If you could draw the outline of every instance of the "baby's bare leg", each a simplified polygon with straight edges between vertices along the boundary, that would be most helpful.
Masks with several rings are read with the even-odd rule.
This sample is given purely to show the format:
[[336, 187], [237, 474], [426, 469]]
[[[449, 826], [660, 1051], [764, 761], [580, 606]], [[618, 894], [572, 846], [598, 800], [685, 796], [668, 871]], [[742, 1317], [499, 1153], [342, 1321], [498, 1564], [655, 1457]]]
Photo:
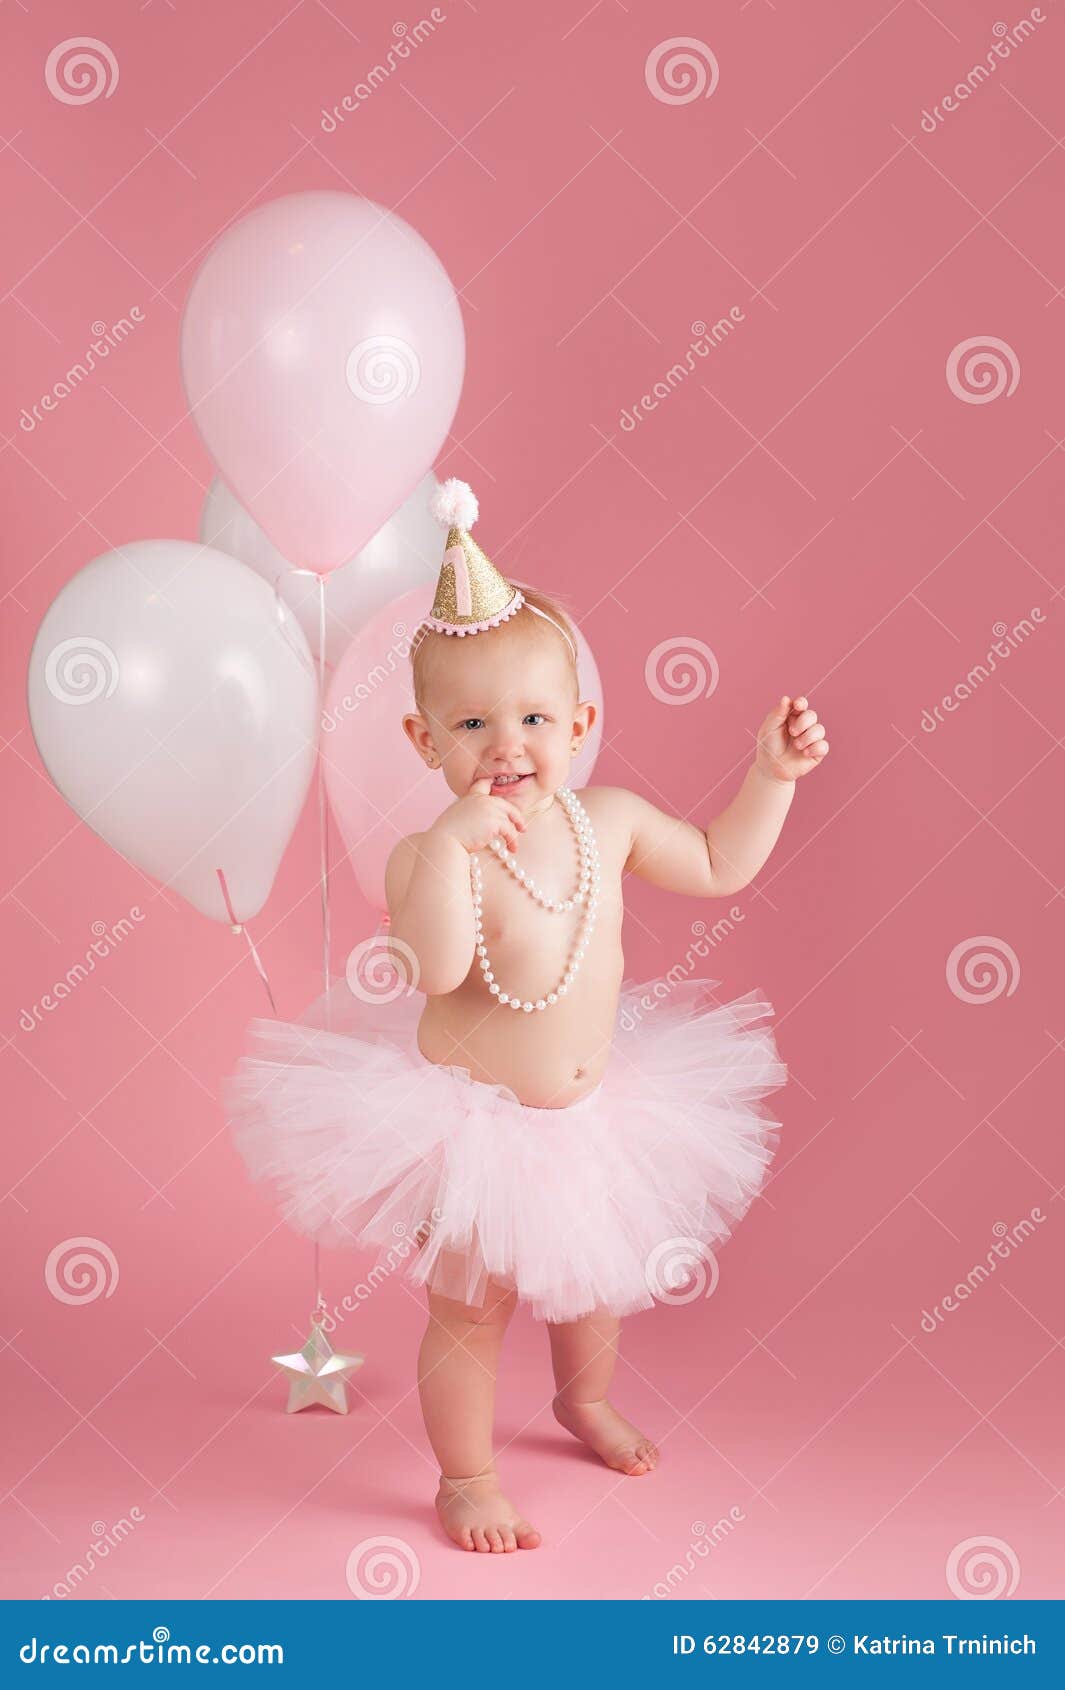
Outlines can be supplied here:
[[634, 1476], [650, 1471], [657, 1464], [659, 1449], [612, 1407], [607, 1398], [615, 1367], [621, 1322], [605, 1311], [598, 1310], [580, 1320], [566, 1323], [548, 1323], [556, 1390], [552, 1411], [561, 1424], [595, 1451], [608, 1466]]
[[471, 1550], [502, 1552], [537, 1547], [540, 1535], [502, 1495], [494, 1465], [492, 1436], [497, 1365], [503, 1338], [517, 1299], [514, 1293], [492, 1283], [483, 1307], [464, 1304], [429, 1292], [429, 1322], [418, 1355], [419, 1394], [427, 1433], [442, 1475], [435, 1506], [452, 1540]]

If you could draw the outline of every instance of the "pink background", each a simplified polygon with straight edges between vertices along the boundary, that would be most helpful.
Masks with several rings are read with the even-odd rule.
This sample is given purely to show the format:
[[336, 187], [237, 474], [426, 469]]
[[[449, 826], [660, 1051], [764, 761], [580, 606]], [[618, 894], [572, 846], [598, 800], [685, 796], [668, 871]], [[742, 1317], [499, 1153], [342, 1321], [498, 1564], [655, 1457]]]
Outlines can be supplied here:
[[[920, 120], [993, 44], [995, 0], [677, 6], [448, 3], [438, 29], [332, 134], [319, 121], [387, 53], [397, 12], [381, 4], [124, 2], [3, 8], [4, 569], [3, 1075], [4, 1594], [43, 1596], [134, 1507], [144, 1523], [76, 1588], [85, 1597], [351, 1596], [344, 1567], [361, 1540], [389, 1534], [418, 1562], [417, 1597], [644, 1596], [680, 1565], [676, 1596], [947, 1596], [947, 1557], [970, 1539], [1002, 1539], [1016, 1560], [1019, 1596], [1062, 1596], [1061, 1194], [1062, 527], [1063, 39], [1060, 8], [930, 135]], [[760, 717], [778, 693], [808, 691], [829, 727], [833, 756], [799, 791], [780, 847], [707, 966], [730, 996], [759, 984], [773, 1000], [791, 1076], [773, 1182], [723, 1256], [715, 1296], [629, 1321], [615, 1400], [662, 1444], [659, 1472], [635, 1481], [600, 1468], [551, 1421], [545, 1333], [523, 1315], [509, 1335], [498, 1410], [506, 1486], [545, 1534], [535, 1554], [461, 1556], [428, 1515], [434, 1473], [412, 1389], [421, 1304], [394, 1278], [345, 1320], [336, 1343], [367, 1354], [346, 1419], [319, 1409], [289, 1418], [269, 1354], [301, 1343], [310, 1309], [312, 1251], [246, 1182], [215, 1093], [263, 996], [241, 942], [159, 890], [79, 824], [44, 775], [24, 715], [25, 666], [36, 626], [58, 589], [91, 557], [133, 537], [194, 537], [211, 466], [185, 410], [177, 357], [179, 315], [199, 258], [241, 211], [283, 191], [346, 184], [400, 211], [434, 245], [460, 289], [470, 349], [465, 395], [438, 472], [469, 477], [482, 499], [483, 544], [504, 567], [569, 595], [605, 675], [607, 738], [596, 775], [705, 823], [733, 790]], [[309, 805], [256, 934], [285, 1014], [318, 989], [319, 934], [313, 806]], [[692, 923], [724, 912], [629, 881], [628, 974], [662, 974], [686, 954]], [[53, 98], [42, 74], [51, 47], [81, 33], [104, 38], [121, 69], [113, 95], [76, 107]], [[106, 1242], [121, 1270], [112, 1294], [70, 1307], [49, 1293], [43, 1267], [54, 1245], [84, 1235]], [[659, 43], [693, 31], [721, 68], [713, 95], [671, 105], [648, 90], [644, 65]], [[704, 641], [721, 667], [715, 693], [682, 706], [657, 699], [644, 676], [649, 651], [670, 639]], [[1013, 394], [970, 404], [945, 379], [952, 348], [988, 334], [1008, 343], [1021, 376]], [[147, 321], [30, 434], [18, 421], [108, 324], [138, 305]], [[19, 1016], [136, 904], [147, 918], [72, 996], [27, 1034]], [[1016, 988], [969, 1004], [947, 985], [947, 955], [981, 934], [994, 939]], [[687, 352], [694, 329], [736, 307], [744, 321], [635, 429], [619, 421]], [[932, 733], [920, 721], [1009, 627], [1038, 607], [1046, 620]], [[920, 1320], [1033, 1207], [1046, 1219], [933, 1334]], [[374, 926], [343, 865], [333, 892], [340, 955]], [[368, 1262], [334, 1253], [324, 1263], [331, 1304], [362, 1278]], [[732, 1508], [743, 1516], [705, 1559], [690, 1547]]]

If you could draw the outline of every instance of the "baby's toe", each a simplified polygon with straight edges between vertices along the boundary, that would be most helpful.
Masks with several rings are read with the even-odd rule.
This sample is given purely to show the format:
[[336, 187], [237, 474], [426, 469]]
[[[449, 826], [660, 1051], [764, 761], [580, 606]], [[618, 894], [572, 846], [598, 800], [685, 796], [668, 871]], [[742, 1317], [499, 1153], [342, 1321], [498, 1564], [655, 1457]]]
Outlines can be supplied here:
[[514, 1531], [518, 1547], [522, 1549], [532, 1549], [540, 1545], [541, 1539], [540, 1533], [525, 1519], [515, 1522]]
[[451, 1517], [448, 1511], [438, 1510], [445, 1531], [450, 1539], [461, 1548], [468, 1550], [474, 1549], [470, 1525], [460, 1522]]
[[502, 1536], [499, 1530], [493, 1527], [486, 1530], [486, 1534], [491, 1551], [495, 1553], [503, 1553], [503, 1543]]
[[517, 1543], [514, 1530], [508, 1526], [502, 1532], [503, 1547], [505, 1552], [517, 1551]]
[[489, 1552], [489, 1546], [485, 1530], [478, 1525], [473, 1528], [473, 1537], [475, 1549], [482, 1552]]
[[659, 1458], [659, 1452], [656, 1446], [647, 1439], [638, 1446], [637, 1453], [647, 1464], [651, 1469], [655, 1466]]

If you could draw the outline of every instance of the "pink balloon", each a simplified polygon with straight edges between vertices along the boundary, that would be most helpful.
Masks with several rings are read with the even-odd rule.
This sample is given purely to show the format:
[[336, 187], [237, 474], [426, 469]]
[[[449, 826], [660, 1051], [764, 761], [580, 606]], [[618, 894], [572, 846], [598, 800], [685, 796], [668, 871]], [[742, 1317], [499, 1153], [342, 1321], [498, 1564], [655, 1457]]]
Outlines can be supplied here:
[[237, 498], [290, 563], [328, 573], [350, 559], [385, 524], [431, 467], [455, 415], [464, 376], [465, 339], [459, 306], [448, 275], [430, 246], [398, 216], [349, 192], [320, 190], [279, 197], [242, 218], [215, 244], [194, 279], [184, 313], [181, 340], [182, 374], [190, 408], [208, 449]]
[[[321, 749], [328, 798], [361, 890], [373, 907], [385, 910], [384, 872], [389, 854], [402, 836], [428, 828], [454, 799], [440, 772], [427, 770], [402, 728], [402, 716], [415, 709], [409, 651], [414, 630], [429, 608], [425, 590], [415, 589], [394, 600], [360, 630], [341, 659], [326, 698]], [[571, 785], [578, 789], [589, 781], [601, 741], [603, 712], [601, 680], [591, 649], [578, 628], [577, 639], [580, 699], [596, 703], [598, 717], [572, 766]]]

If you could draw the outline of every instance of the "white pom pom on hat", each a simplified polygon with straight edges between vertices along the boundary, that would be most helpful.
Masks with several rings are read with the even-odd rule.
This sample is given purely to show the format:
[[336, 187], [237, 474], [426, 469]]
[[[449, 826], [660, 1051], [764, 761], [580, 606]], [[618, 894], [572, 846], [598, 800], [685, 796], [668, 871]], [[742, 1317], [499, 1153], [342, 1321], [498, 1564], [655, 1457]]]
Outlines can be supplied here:
[[469, 484], [457, 478], [452, 477], [445, 480], [431, 496], [429, 507], [431, 515], [445, 530], [454, 527], [468, 531], [476, 523], [479, 513], [478, 502]]

